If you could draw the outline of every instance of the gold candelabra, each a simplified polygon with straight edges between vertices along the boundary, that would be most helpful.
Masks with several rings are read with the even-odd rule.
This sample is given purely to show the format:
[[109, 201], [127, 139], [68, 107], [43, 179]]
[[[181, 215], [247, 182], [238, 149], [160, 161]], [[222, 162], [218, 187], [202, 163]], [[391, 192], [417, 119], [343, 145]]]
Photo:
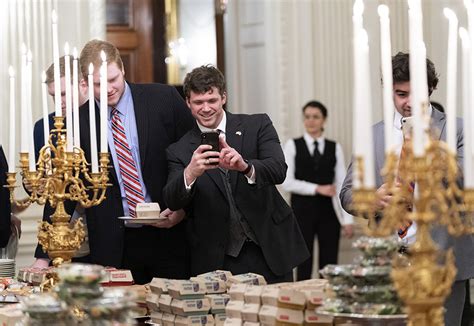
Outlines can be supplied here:
[[[450, 150], [444, 142], [436, 140], [428, 134], [429, 141], [423, 156], [415, 156], [410, 141], [406, 147], [404, 159], [399, 161], [398, 156], [393, 153], [388, 154], [382, 173], [388, 190], [392, 195], [392, 202], [379, 213], [375, 207], [376, 197], [376, 189], [354, 189], [354, 210], [360, 215], [369, 219], [368, 234], [372, 236], [385, 236], [393, 234], [400, 226], [412, 221], [417, 222], [416, 242], [409, 247], [407, 255], [398, 257], [393, 261], [392, 278], [399, 296], [406, 306], [410, 326], [431, 326], [444, 325], [444, 313], [443, 304], [449, 294], [456, 275], [455, 259], [452, 250], [441, 251], [433, 240], [431, 232], [433, 226], [444, 227], [451, 236], [461, 236], [473, 232], [472, 222], [469, 218], [474, 210], [474, 189], [461, 190], [458, 181], [460, 175], [455, 154]], [[362, 180], [364, 173], [361, 158], [357, 158], [358, 174]]]
[[109, 153], [100, 153], [100, 161], [99, 172], [94, 173], [90, 172], [83, 150], [77, 147], [71, 152], [67, 151], [65, 130], [63, 117], [55, 117], [54, 127], [49, 136], [48, 143], [40, 150], [38, 160], [36, 164], [36, 171], [29, 171], [29, 155], [36, 155], [32, 153], [20, 153], [20, 167], [25, 187], [28, 191], [28, 198], [21, 200], [15, 200], [14, 193], [16, 186], [16, 173], [7, 173], [7, 187], [10, 191], [10, 198], [11, 202], [21, 207], [26, 207], [33, 203], [43, 205], [48, 202], [55, 210], [51, 217], [52, 224], [46, 221], [41, 221], [38, 230], [38, 242], [49, 256], [54, 266], [58, 266], [66, 262], [70, 262], [75, 252], [81, 245], [85, 236], [84, 225], [81, 217], [70, 224], [70, 216], [66, 211], [63, 203], [67, 200], [79, 203], [86, 208], [100, 204], [105, 198], [106, 189], [108, 185], [108, 175]]

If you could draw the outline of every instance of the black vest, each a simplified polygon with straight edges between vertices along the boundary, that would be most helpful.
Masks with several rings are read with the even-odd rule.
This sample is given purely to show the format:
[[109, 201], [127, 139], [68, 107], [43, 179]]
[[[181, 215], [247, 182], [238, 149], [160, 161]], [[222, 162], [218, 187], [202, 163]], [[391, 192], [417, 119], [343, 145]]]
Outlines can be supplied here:
[[294, 140], [296, 149], [295, 162], [295, 179], [307, 181], [320, 185], [334, 184], [336, 158], [336, 142], [329, 140], [325, 140], [324, 152], [318, 162], [318, 164], [315, 163], [310, 153], [303, 137]]

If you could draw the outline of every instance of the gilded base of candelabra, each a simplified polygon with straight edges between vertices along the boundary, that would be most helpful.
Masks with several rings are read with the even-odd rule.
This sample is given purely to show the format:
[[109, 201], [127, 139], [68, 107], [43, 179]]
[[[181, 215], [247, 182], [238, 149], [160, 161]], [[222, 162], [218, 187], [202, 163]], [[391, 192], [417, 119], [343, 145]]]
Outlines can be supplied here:
[[80, 247], [85, 237], [84, 225], [82, 222], [82, 218], [80, 218], [74, 222], [72, 226], [68, 223], [62, 222], [50, 224], [50, 223], [43, 221], [39, 227], [38, 240], [44, 251], [48, 253], [53, 265], [56, 267], [64, 263], [70, 262], [75, 253]]

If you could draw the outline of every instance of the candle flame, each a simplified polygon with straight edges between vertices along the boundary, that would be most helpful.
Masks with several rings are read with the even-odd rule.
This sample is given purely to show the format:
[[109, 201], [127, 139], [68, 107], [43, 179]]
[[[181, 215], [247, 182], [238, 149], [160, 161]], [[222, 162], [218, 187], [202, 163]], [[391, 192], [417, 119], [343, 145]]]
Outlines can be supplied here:
[[89, 75], [92, 75], [94, 71], [94, 66], [92, 62], [91, 62], [89, 66]]
[[389, 9], [387, 5], [386, 5], [383, 4], [378, 6], [378, 14], [381, 18], [384, 17], [384, 18], [389, 16]]
[[9, 71], [8, 69], [9, 73], [9, 75], [12, 79], [15, 75], [15, 72], [13, 66], [9, 66]]
[[363, 0], [355, 0], [353, 7], [353, 15], [356, 16], [362, 16], [362, 15], [364, 11], [364, 5]]
[[51, 14], [51, 18], [52, 24], [57, 24], [58, 17], [57, 16], [56, 10], [53, 9]]
[[101, 58], [103, 62], [106, 62], [106, 55], [104, 51], [102, 50], [100, 54]]
[[46, 83], [46, 81], [47, 77], [45, 72], [43, 69], [41, 76], [43, 84], [44, 83]]
[[459, 30], [459, 35], [461, 39], [462, 45], [462, 46], [466, 48], [470, 47], [470, 39], [468, 31], [463, 27], [460, 27]]
[[77, 49], [75, 46], [73, 49], [73, 56], [76, 61], [78, 56]]
[[69, 50], [70, 50], [68, 42], [66, 42], [64, 48], [65, 55], [68, 56], [69, 54]]

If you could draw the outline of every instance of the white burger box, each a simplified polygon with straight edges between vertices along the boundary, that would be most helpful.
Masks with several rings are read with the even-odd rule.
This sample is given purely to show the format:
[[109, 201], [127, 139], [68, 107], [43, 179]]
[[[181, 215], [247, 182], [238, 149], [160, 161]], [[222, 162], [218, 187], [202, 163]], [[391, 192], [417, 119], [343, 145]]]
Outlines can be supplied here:
[[225, 322], [227, 317], [225, 313], [216, 313], [218, 314], [214, 314], [215, 325], [217, 326], [221, 326], [224, 325]]
[[199, 315], [207, 314], [209, 312], [211, 305], [210, 307], [209, 299], [205, 298], [198, 298], [196, 299], [173, 299], [171, 303], [171, 309], [174, 314], [182, 316]]
[[160, 217], [160, 207], [158, 203], [154, 202], [152, 203], [138, 203], [136, 207], [136, 214], [137, 218], [142, 218], [142, 219], [146, 218], [155, 219]]
[[236, 301], [230, 300], [232, 301], [229, 301], [225, 309], [227, 317], [229, 318], [233, 318], [242, 319], [242, 315], [241, 314], [244, 304], [244, 302], [242, 301]]
[[146, 297], [146, 302], [147, 306], [150, 311], [159, 311], [159, 300], [160, 296], [158, 294], [152, 293], [148, 293]]
[[159, 307], [160, 311], [167, 313], [172, 313], [171, 306], [172, 299], [170, 295], [164, 294], [162, 295], [161, 295], [158, 302], [159, 302]]
[[212, 313], [214, 314], [219, 313], [224, 313], [225, 311], [226, 306], [230, 299], [230, 296], [227, 294], [209, 294], [205, 296], [208, 300], [209, 300], [211, 308], [210, 308]]
[[243, 283], [253, 285], [265, 285], [267, 284], [265, 278], [261, 275], [253, 273], [246, 273], [242, 274], [234, 275], [233, 276], [229, 278], [228, 283], [230, 284], [239, 283]]
[[258, 316], [260, 308], [260, 304], [248, 303], [244, 303], [244, 305], [241, 312], [242, 318], [243, 321], [250, 322], [258, 322], [259, 320]]
[[313, 325], [328, 324], [332, 325], [333, 321], [333, 317], [321, 315], [316, 313], [315, 310], [305, 310], [304, 313], [304, 323], [306, 324]]
[[162, 320], [162, 321], [161, 325], [166, 326], [174, 326], [175, 320], [176, 315], [169, 313], [163, 313]]
[[176, 322], [174, 322], [176, 326], [199, 325], [214, 325], [215, 323], [214, 317], [212, 315], [208, 314], [209, 315], [205, 315], [183, 316], [176, 316], [175, 321]]
[[206, 293], [210, 294], [217, 293], [225, 293], [227, 289], [226, 282], [218, 278], [210, 276], [201, 276], [199, 277], [191, 277], [190, 280], [193, 281], [199, 282], [203, 282], [206, 288]]
[[162, 324], [163, 312], [153, 311], [152, 311], [150, 315], [150, 317], [153, 323]]
[[224, 326], [242, 326], [242, 320], [238, 318], [227, 318], [225, 321]]
[[221, 270], [216, 270], [214, 271], [213, 271], [197, 275], [197, 277], [208, 277], [217, 278], [222, 280], [225, 282], [227, 282], [232, 275], [233, 274], [229, 271]]
[[231, 300], [244, 301], [244, 297], [247, 286], [247, 284], [241, 283], [237, 283], [231, 285], [228, 291], [228, 293], [230, 296]]
[[169, 295], [176, 299], [183, 299], [202, 298], [206, 293], [206, 286], [204, 281], [198, 279], [194, 281], [186, 280], [174, 280], [168, 287], [168, 291]]
[[258, 322], [252, 322], [244, 321], [243, 326], [260, 326], [260, 323]]
[[244, 300], [246, 303], [250, 303], [261, 304], [261, 295], [264, 288], [264, 286], [262, 286], [250, 285], [246, 287], [244, 294]]
[[299, 310], [294, 310], [272, 306], [263, 305], [260, 310], [259, 315], [259, 319], [261, 324], [267, 325], [288, 324], [302, 325], [304, 320], [304, 316], [303, 311]]
[[153, 278], [149, 285], [151, 292], [152, 292], [159, 295], [164, 293], [168, 293], [168, 287], [172, 284], [174, 280], [162, 278]]

